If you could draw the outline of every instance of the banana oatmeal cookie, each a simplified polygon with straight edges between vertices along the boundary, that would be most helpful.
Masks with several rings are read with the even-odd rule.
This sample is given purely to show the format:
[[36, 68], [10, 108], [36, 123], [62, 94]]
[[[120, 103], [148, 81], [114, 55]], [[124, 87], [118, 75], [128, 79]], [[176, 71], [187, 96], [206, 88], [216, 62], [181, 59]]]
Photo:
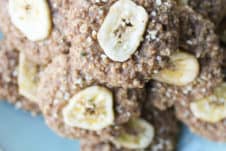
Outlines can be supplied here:
[[68, 35], [73, 41], [70, 51], [70, 55], [73, 56], [72, 64], [75, 68], [80, 69], [82, 73], [87, 74], [99, 81], [115, 87], [134, 88], [140, 88], [144, 86], [144, 83], [151, 79], [153, 74], [165, 66], [165, 63], [168, 58], [178, 47], [178, 21], [175, 1], [169, 0], [163, 0], [159, 1], [153, 0], [116, 0], [98, 1], [92, 0], [88, 1], [78, 0], [73, 2], [74, 3], [68, 19], [71, 23]]
[[[205, 137], [211, 140], [221, 142], [226, 142], [226, 135], [225, 131], [226, 125], [226, 103], [225, 105], [226, 99], [225, 93], [226, 89], [226, 85], [224, 82], [220, 83], [221, 79], [223, 79], [214, 74], [210, 75], [209, 74], [209, 77], [213, 77], [213, 80], [209, 80], [209, 83], [214, 83], [215, 87], [212, 88], [212, 91], [207, 91], [205, 96], [190, 99], [186, 101], [177, 101], [175, 105], [176, 113], [177, 117], [187, 125], [193, 132]], [[225, 49], [224, 47], [224, 52], [222, 55], [224, 60], [223, 61], [223, 71], [224, 81], [225, 79], [225, 60], [226, 56]], [[207, 68], [211, 69], [213, 67], [209, 65]], [[215, 67], [216, 70], [220, 67]], [[217, 60], [215, 60], [215, 63], [217, 63]], [[220, 57], [219, 60], [221, 60]], [[210, 74], [210, 70], [209, 73]]]
[[[203, 48], [207, 55], [201, 55], [203, 59], [201, 66], [202, 68], [199, 80], [205, 82], [202, 88], [198, 91], [192, 87], [193, 96], [179, 97], [180, 100], [176, 101], [175, 105], [177, 117], [187, 125], [194, 132], [209, 139], [216, 141], [226, 142], [226, 135], [225, 131], [226, 125], [226, 115], [225, 117], [226, 110], [225, 105], [226, 99], [225, 95], [226, 87], [224, 83], [222, 83], [222, 78], [223, 74], [220, 73], [221, 62], [223, 54], [221, 53], [217, 55], [219, 48], [216, 42], [216, 36], [213, 32], [213, 28], [207, 28], [210, 24], [206, 21], [200, 20], [199, 22], [194, 22], [194, 24], [197, 30], [191, 30], [190, 34], [191, 33], [195, 34], [199, 31], [207, 31], [199, 33], [196, 39], [199, 39], [199, 41], [193, 41], [190, 37], [195, 37], [189, 34], [183, 38], [181, 42], [187, 41], [187, 48], [189, 48], [189, 44], [193, 50], [203, 50], [199, 48]], [[194, 14], [192, 18], [196, 18]], [[199, 46], [198, 49], [193, 49]], [[188, 25], [185, 21], [184, 24]], [[200, 25], [201, 21], [203, 25]], [[189, 31], [188, 29], [183, 31]], [[199, 44], [201, 45], [196, 45], [196, 43]], [[186, 43], [183, 44], [186, 46]], [[185, 17], [184, 15], [183, 21]], [[214, 56], [213, 54], [217, 54]]]
[[182, 7], [179, 9], [180, 13], [181, 34], [180, 39], [180, 49], [182, 49], [193, 54], [198, 58], [200, 66], [199, 76], [195, 81], [188, 85], [184, 87], [171, 87], [165, 84], [154, 82], [150, 83], [149, 95], [153, 100], [154, 104], [161, 109], [165, 109], [169, 106], [174, 105], [176, 110], [176, 114], [179, 120], [185, 123], [193, 132], [215, 141], [219, 141], [226, 142], [226, 133], [224, 133], [226, 126], [225, 122], [226, 116], [226, 110], [225, 103], [226, 98], [225, 93], [226, 89], [226, 85], [223, 81], [223, 73], [222, 75], [221, 70], [223, 55], [222, 50], [219, 46], [218, 38], [214, 32], [214, 25], [207, 20], [203, 19], [204, 18], [193, 11], [193, 10], [188, 7]]
[[[171, 106], [176, 102], [183, 104], [186, 102], [207, 96], [212, 92], [214, 88], [222, 82], [223, 76], [221, 72], [221, 68], [223, 57], [223, 53], [221, 48], [219, 48], [219, 44], [218, 39], [214, 31], [214, 25], [209, 21], [205, 19], [200, 15], [195, 12], [189, 7], [185, 6], [179, 8], [180, 29], [181, 33], [180, 38], [180, 49], [193, 55], [198, 59], [199, 65], [199, 73], [196, 79], [192, 82], [184, 86], [174, 86], [159, 82], [153, 81], [148, 84], [149, 90], [148, 94], [153, 100], [153, 104], [158, 108], [163, 110]], [[192, 63], [188, 63], [186, 64], [181, 64], [185, 66], [179, 69], [181, 70], [185, 70], [187, 66], [194, 68]], [[177, 77], [175, 74], [176, 79], [179, 79], [181, 73], [176, 71], [178, 73]], [[187, 78], [189, 78], [191, 74], [187, 74]], [[191, 69], [190, 70], [193, 73]]]
[[114, 136], [120, 134], [121, 125], [127, 122], [132, 118], [139, 117], [140, 113], [140, 105], [145, 95], [145, 91], [142, 89], [134, 89], [112, 88], [101, 85], [90, 78], [90, 77], [82, 75], [78, 70], [74, 69], [71, 65], [71, 60], [69, 56], [65, 55], [59, 55], [53, 59], [52, 63], [48, 65], [42, 73], [41, 72], [38, 94], [40, 101], [40, 106], [48, 126], [62, 136], [74, 139], [99, 139], [106, 140]]

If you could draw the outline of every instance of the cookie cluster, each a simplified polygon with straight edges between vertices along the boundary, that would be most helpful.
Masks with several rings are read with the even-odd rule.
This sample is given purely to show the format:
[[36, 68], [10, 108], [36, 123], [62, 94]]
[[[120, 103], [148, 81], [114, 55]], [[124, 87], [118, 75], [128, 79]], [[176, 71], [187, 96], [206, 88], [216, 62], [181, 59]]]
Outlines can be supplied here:
[[224, 73], [226, 54], [224, 50], [226, 28], [224, 18], [226, 14], [226, 4], [226, 0], [218, 0], [217, 2], [210, 0], [201, 1], [197, 0], [19, 0], [0, 0], [0, 29], [5, 36], [0, 42], [0, 99], [6, 100], [18, 107], [36, 114], [42, 114], [47, 125], [55, 132], [61, 136], [68, 138], [81, 140], [81, 151], [172, 151], [176, 149], [177, 135], [179, 131], [178, 120], [182, 121], [194, 132], [214, 141], [226, 141], [226, 87]]

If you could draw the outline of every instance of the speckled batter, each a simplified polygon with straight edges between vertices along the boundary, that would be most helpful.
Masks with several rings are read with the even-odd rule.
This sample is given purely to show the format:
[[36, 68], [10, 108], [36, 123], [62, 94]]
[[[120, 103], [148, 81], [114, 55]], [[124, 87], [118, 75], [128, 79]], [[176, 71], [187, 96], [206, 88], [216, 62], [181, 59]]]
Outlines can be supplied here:
[[15, 105], [16, 108], [21, 108], [25, 110], [30, 111], [34, 114], [39, 113], [39, 108], [37, 104], [25, 98], [19, 94], [18, 90], [17, 75], [18, 75], [17, 70], [19, 55], [19, 54], [18, 50], [14, 47], [12, 45], [9, 40], [5, 40], [7, 39], [0, 41], [0, 100], [6, 100], [11, 103]]
[[[196, 38], [201, 40], [199, 42], [201, 45], [197, 48], [202, 48], [201, 46], [205, 46], [203, 48], [205, 48], [207, 54], [208, 54], [203, 61], [203, 65], [204, 69], [203, 70], [205, 74], [203, 74], [202, 79], [207, 79], [204, 81], [206, 81], [204, 86], [201, 92], [197, 91], [199, 92], [194, 91], [195, 96], [191, 97], [188, 99], [181, 98], [181, 100], [176, 102], [175, 106], [176, 110], [177, 117], [186, 124], [187, 124], [192, 131], [214, 141], [226, 141], [226, 134], [225, 132], [226, 124], [225, 120], [220, 121], [215, 124], [211, 124], [207, 122], [202, 121], [196, 118], [191, 112], [189, 106], [191, 102], [195, 101], [195, 99], [199, 98], [203, 98], [204, 96], [208, 96], [213, 93], [213, 88], [219, 84], [222, 80], [222, 76], [218, 70], [219, 70], [219, 62], [220, 62], [222, 57], [219, 57], [210, 57], [214, 55], [211, 55], [218, 52], [215, 48], [219, 49], [216, 42], [216, 38], [215, 34], [212, 33], [213, 30], [207, 21], [201, 20], [198, 23], [197, 21], [194, 27], [198, 29], [193, 31], [196, 32], [200, 30], [203, 31], [209, 31], [202, 33]], [[185, 41], [190, 42], [188, 38], [185, 38], [188, 37], [192, 37], [188, 35], [188, 36], [181, 40]], [[223, 56], [224, 55], [220, 53], [221, 56]]]
[[101, 85], [98, 83], [93, 81], [90, 77], [82, 75], [78, 70], [72, 68], [71, 63], [71, 59], [66, 55], [60, 55], [53, 59], [53, 62], [47, 66], [47, 67], [41, 75], [40, 85], [39, 87], [40, 105], [47, 124], [56, 132], [61, 135], [65, 137], [74, 138], [92, 139], [96, 140], [100, 139], [104, 140], [116, 135], [120, 132], [120, 125], [126, 122], [132, 118], [140, 116], [140, 104], [145, 97], [145, 91], [142, 89], [132, 89], [114, 88], [106, 87], [113, 92], [114, 99], [114, 106], [115, 118], [114, 125], [106, 127], [106, 128], [100, 131], [91, 131], [75, 127], [70, 127], [65, 123], [63, 118], [62, 111], [72, 97], [80, 90], [93, 85]]
[[[189, 127], [193, 132], [205, 137], [211, 140], [216, 141], [225, 142], [226, 140], [226, 135], [225, 131], [226, 127], [226, 121], [225, 119], [213, 124], [214, 123], [209, 123], [199, 119], [194, 116], [190, 109], [190, 103], [194, 101], [194, 100], [190, 99], [186, 101], [177, 101], [175, 105], [176, 112], [178, 119], [179, 119], [189, 126]], [[215, 76], [215, 84], [219, 84], [218, 80], [219, 82], [221, 78], [219, 76]], [[224, 70], [222, 71], [225, 71], [225, 62], [226, 54], [224, 49], [224, 55], [223, 68]], [[207, 96], [212, 94], [212, 91], [207, 91], [206, 93], [206, 97]], [[207, 67], [210, 69], [211, 67], [212, 66]], [[214, 82], [214, 80], [210, 80], [213, 82]], [[214, 61], [217, 62], [217, 60]], [[217, 69], [216, 66], [215, 69]], [[212, 76], [214, 75], [213, 73]]]
[[177, 0], [180, 1], [187, 1], [187, 4], [193, 8], [196, 11], [201, 14], [205, 17], [208, 18], [216, 24], [219, 24], [226, 15], [226, 0]]
[[218, 38], [214, 31], [214, 25], [209, 21], [205, 19], [200, 15], [195, 12], [189, 7], [182, 7], [179, 9], [180, 29], [180, 50], [188, 52], [195, 55], [199, 61], [200, 67], [200, 72], [196, 80], [189, 84], [185, 86], [181, 87], [172, 86], [154, 81], [150, 82], [147, 86], [149, 87], [149, 95], [153, 100], [154, 105], [159, 108], [163, 110], [173, 105], [176, 101], [182, 103], [205, 96], [212, 92], [213, 88], [217, 85], [222, 81], [221, 65], [222, 65], [223, 54], [222, 50], [219, 46]]
[[[205, 137], [212, 140], [217, 141], [226, 141], [226, 134], [225, 132], [226, 124], [225, 120], [223, 120], [214, 124], [202, 121], [195, 117], [193, 113], [191, 111], [189, 106], [192, 101], [194, 101], [194, 99], [189, 99], [186, 101], [180, 100], [182, 101], [177, 101], [176, 105], [175, 105], [177, 117], [186, 124], [187, 124], [192, 131]], [[205, 93], [205, 97], [213, 93], [210, 91], [206, 91], [208, 87], [212, 82], [215, 85], [221, 81], [219, 75], [221, 74], [214, 74], [211, 72], [219, 68], [216, 65], [213, 69], [212, 67], [214, 67], [209, 63], [206, 65], [208, 70], [207, 70], [210, 76], [213, 77], [206, 82]], [[215, 64], [215, 65], [219, 64], [220, 58], [217, 61], [217, 58], [213, 60], [211, 59], [207, 60], [206, 63], [209, 62], [214, 62], [211, 64]], [[208, 34], [210, 35], [205, 38], [207, 39], [211, 39], [212, 35], [211, 37], [212, 34]], [[206, 43], [204, 40], [203, 44], [205, 44], [207, 46], [206, 44], [212, 44], [212, 43], [208, 41]], [[214, 52], [213, 48], [210, 52]], [[207, 30], [210, 31], [210, 30], [211, 29]], [[220, 55], [223, 56], [223, 55], [224, 54]], [[200, 94], [200, 93], [201, 92], [197, 93]], [[202, 28], [197, 28], [200, 29]]]
[[128, 88], [132, 88], [143, 87], [144, 83], [151, 79], [152, 72], [156, 72], [161, 68], [165, 66], [165, 62], [170, 54], [178, 48], [178, 21], [175, 2], [168, 0], [162, 0], [158, 2], [155, 0], [133, 0], [138, 4], [144, 7], [149, 14], [149, 21], [145, 32], [143, 41], [133, 55], [125, 62], [116, 62], [111, 60], [107, 57], [97, 41], [97, 34], [109, 10], [109, 9], [116, 0], [100, 1], [98, 2], [94, 0], [89, 1], [77, 0], [74, 3], [69, 15], [69, 20], [71, 24], [68, 35], [73, 41], [70, 53], [73, 59], [73, 66], [78, 69], [82, 69], [82, 73], [87, 74], [99, 81], [112, 86], [118, 86]]

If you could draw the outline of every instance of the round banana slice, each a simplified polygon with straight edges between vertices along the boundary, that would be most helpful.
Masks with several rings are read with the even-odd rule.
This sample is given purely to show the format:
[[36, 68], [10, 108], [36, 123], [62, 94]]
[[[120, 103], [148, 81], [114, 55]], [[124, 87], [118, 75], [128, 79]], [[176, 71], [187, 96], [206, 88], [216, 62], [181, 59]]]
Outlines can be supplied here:
[[223, 83], [222, 85], [216, 88], [213, 95], [196, 101], [191, 103], [190, 106], [190, 108], [193, 114], [198, 118], [207, 122], [214, 123], [218, 122], [225, 118], [226, 118], [226, 92], [226, 83]]
[[154, 129], [152, 125], [151, 125], [146, 121], [142, 119], [132, 119], [128, 124], [128, 128], [118, 137], [114, 139], [114, 141], [117, 145], [130, 149], [143, 149], [149, 146], [151, 143], [154, 137]]
[[181, 52], [180, 52], [173, 54], [170, 58], [169, 65], [167, 69], [164, 69], [159, 72], [159, 73], [153, 75], [155, 76], [151, 77], [155, 80], [166, 83], [174, 85], [181, 86], [185, 85], [195, 80], [199, 73], [199, 63], [197, 59], [194, 56], [187, 53]]
[[148, 20], [148, 15], [146, 11], [143, 7], [139, 6], [136, 4], [131, 0], [119, 0], [111, 7], [109, 12], [104, 21], [98, 33], [98, 40], [100, 45], [108, 57], [114, 61], [124, 62], [125, 61], [135, 52], [143, 38], [143, 36]]
[[20, 53], [19, 58], [19, 72], [18, 77], [19, 93], [28, 99], [35, 102], [38, 102], [37, 92], [38, 82], [38, 67], [32, 63], [28, 60], [26, 58], [24, 54], [22, 53]]
[[9, 0], [9, 12], [11, 19], [12, 22], [29, 40], [34, 41], [38, 41], [47, 38], [51, 31], [51, 27], [52, 25], [50, 11], [47, 0]]
[[92, 86], [83, 90], [78, 93], [70, 100], [68, 105], [63, 109], [63, 114], [64, 120], [66, 124], [72, 127], [77, 127], [89, 130], [97, 131], [102, 129], [113, 124], [114, 120], [113, 105], [113, 97], [111, 92], [105, 88], [104, 87], [96, 86]]

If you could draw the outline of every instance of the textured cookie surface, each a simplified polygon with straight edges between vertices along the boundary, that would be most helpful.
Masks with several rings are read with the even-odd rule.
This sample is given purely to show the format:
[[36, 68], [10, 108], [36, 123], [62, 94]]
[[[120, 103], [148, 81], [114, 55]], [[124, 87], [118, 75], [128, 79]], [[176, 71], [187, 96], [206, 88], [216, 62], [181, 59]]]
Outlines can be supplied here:
[[18, 50], [14, 47], [12, 45], [9, 41], [3, 40], [1, 41], [0, 42], [0, 99], [2, 100], [6, 100], [11, 103], [14, 104], [15, 104], [16, 108], [21, 108], [25, 110], [31, 111], [33, 113], [37, 113], [39, 112], [39, 108], [37, 104], [33, 102], [32, 102], [19, 94], [18, 86], [18, 82], [17, 78], [18, 74], [18, 70], [17, 70], [19, 58], [19, 54]]
[[203, 0], [188, 0], [188, 4], [195, 10], [199, 13], [208, 18], [212, 21], [217, 24], [219, 24], [226, 15], [226, 0]]
[[223, 54], [221, 49], [219, 45], [218, 39], [214, 31], [214, 25], [210, 22], [202, 17], [202, 16], [198, 14], [188, 7], [181, 7], [179, 10], [180, 28], [181, 32], [180, 37], [180, 50], [185, 51], [196, 56], [199, 62], [200, 68], [199, 74], [196, 80], [185, 86], [180, 87], [172, 86], [159, 82], [153, 81], [148, 84], [149, 89], [149, 93], [148, 93], [153, 100], [153, 102], [157, 107], [161, 109], [165, 109], [170, 106], [171, 106], [176, 102], [182, 102], [180, 103], [188, 102], [193, 99], [195, 99], [209, 95], [209, 93], [212, 93], [213, 88], [219, 84], [222, 80], [221, 66], [222, 64]]
[[[183, 39], [181, 39], [182, 47], [185, 49], [189, 49], [196, 53], [196, 55], [200, 56], [201, 72], [197, 82], [198, 90], [191, 87], [190, 91], [193, 97], [179, 97], [180, 100], [176, 101], [175, 105], [177, 117], [187, 125], [192, 131], [209, 139], [216, 141], [226, 141], [226, 136], [224, 132], [225, 126], [225, 119], [222, 120], [214, 119], [210, 116], [207, 118], [205, 114], [209, 114], [214, 115], [216, 114], [213, 109], [218, 107], [214, 105], [219, 101], [219, 106], [224, 103], [224, 99], [220, 100], [211, 97], [216, 89], [222, 81], [223, 74], [220, 71], [223, 53], [219, 53], [220, 48], [216, 40], [216, 36], [213, 31], [213, 26], [207, 21], [196, 15], [192, 15], [192, 11], [189, 11], [188, 17], [185, 16], [186, 12], [181, 10], [181, 18], [183, 18], [182, 26], [185, 32], [187, 28], [191, 30], [185, 34]], [[199, 100], [205, 100], [206, 103], [200, 101], [199, 103], [195, 104]], [[207, 102], [208, 99], [213, 100], [213, 106], [211, 102]], [[189, 28], [189, 23], [195, 25]], [[192, 27], [196, 27], [196, 30], [192, 30], [191, 31]], [[189, 19], [187, 23], [186, 18]], [[219, 115], [224, 113], [222, 111]], [[211, 121], [205, 121], [209, 119]]]
[[123, 62], [114, 61], [107, 56], [99, 43], [98, 34], [101, 27], [105, 21], [106, 17], [114, 4], [119, 1], [111, 0], [98, 2], [93, 0], [89, 1], [78, 0], [73, 5], [73, 9], [69, 15], [70, 19], [69, 20], [73, 26], [69, 26], [69, 37], [73, 38], [73, 43], [70, 51], [70, 55], [73, 56], [73, 64], [75, 68], [82, 69], [83, 74], [88, 74], [95, 79], [113, 86], [119, 86], [127, 88], [142, 87], [146, 81], [150, 79], [153, 72], [164, 66], [165, 61], [171, 53], [177, 49], [178, 37], [178, 19], [176, 13], [176, 3], [170, 0], [162, 0], [160, 4], [154, 0], [143, 0], [145, 1], [136, 0], [132, 1], [139, 7], [143, 7], [148, 14], [149, 19], [143, 36], [143, 40], [140, 44], [138, 48], [129, 59]]
[[[73, 138], [100, 139], [98, 138], [104, 139], [117, 135], [121, 125], [131, 119], [140, 115], [140, 104], [145, 96], [144, 90], [140, 89], [134, 89], [112, 88], [108, 87], [99, 84], [89, 77], [83, 75], [78, 71], [71, 67], [70, 57], [66, 55], [62, 55], [55, 57], [52, 63], [47, 66], [47, 67], [41, 75], [41, 77], [39, 89], [40, 105], [47, 123], [51, 128], [61, 135], [66, 137]], [[65, 122], [64, 118], [63, 111], [66, 106], [71, 103], [71, 98], [86, 88], [91, 86], [101, 86], [106, 88], [112, 93], [113, 97], [113, 101], [114, 107], [113, 106], [114, 118], [114, 124], [107, 127], [101, 130], [97, 131], [90, 130], [86, 129], [76, 126], [70, 126]], [[89, 96], [89, 94], [86, 95]]]

